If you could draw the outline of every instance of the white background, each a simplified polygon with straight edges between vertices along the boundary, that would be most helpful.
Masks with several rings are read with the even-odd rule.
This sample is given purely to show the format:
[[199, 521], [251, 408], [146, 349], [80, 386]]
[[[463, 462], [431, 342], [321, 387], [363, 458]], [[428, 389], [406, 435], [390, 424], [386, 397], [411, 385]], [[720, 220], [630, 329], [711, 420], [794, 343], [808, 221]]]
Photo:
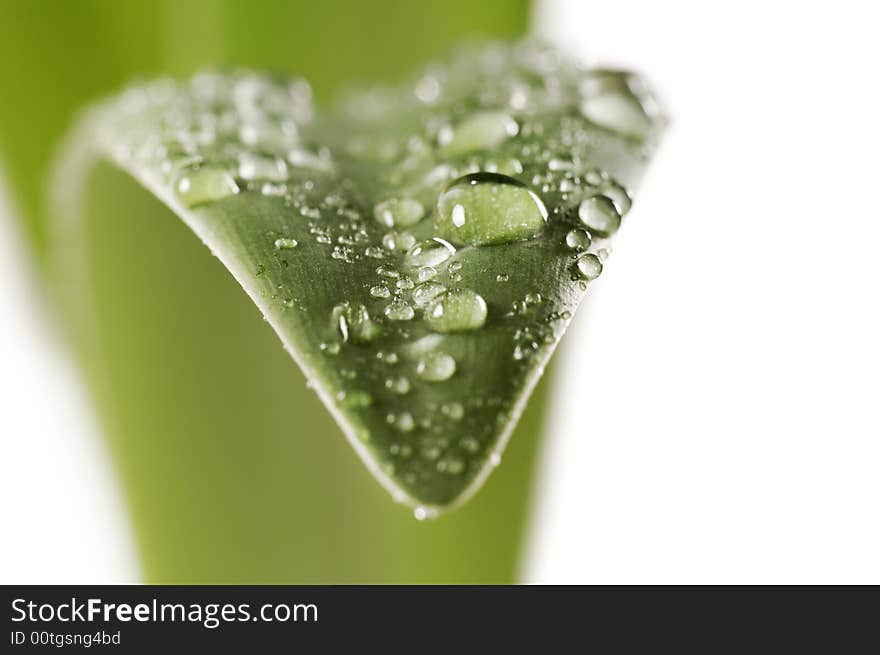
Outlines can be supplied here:
[[[711, 3], [547, 0], [535, 12], [536, 30], [599, 62], [629, 65], [649, 74], [674, 121], [605, 268], [558, 354], [563, 375], [551, 424], [524, 579], [531, 582], [640, 583], [880, 583], [880, 470], [878, 260], [880, 249], [880, 148], [877, 20], [867, 3]], [[131, 581], [139, 577], [124, 509], [73, 369], [50, 333], [22, 275], [16, 240], [6, 216], [0, 218], [0, 392], [3, 436], [0, 440], [0, 582]], [[88, 539], [67, 538], [80, 530]]]

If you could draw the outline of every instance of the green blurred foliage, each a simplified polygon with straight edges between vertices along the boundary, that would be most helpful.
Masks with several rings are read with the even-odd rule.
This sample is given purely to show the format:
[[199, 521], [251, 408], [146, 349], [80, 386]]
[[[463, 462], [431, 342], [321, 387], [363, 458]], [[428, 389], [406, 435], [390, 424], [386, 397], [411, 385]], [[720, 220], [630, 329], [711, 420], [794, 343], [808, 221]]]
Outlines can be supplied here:
[[[88, 207], [91, 287], [80, 292], [95, 300], [88, 348], [79, 342], [81, 360], [123, 484], [147, 581], [169, 583], [509, 582], [515, 579], [524, 528], [546, 384], [542, 382], [514, 435], [502, 466], [469, 505], [435, 522], [416, 523], [407, 509], [396, 505], [371, 478], [249, 300], [223, 268], [175, 217], [129, 179], [103, 168], [93, 177]], [[248, 66], [300, 73], [309, 79], [321, 101], [346, 80], [393, 80], [467, 35], [511, 36], [524, 32], [527, 10], [523, 0], [417, 2], [386, 0], [321, 2], [221, 0], [162, 0], [151, 2], [112, 0], [1, 0], [0, 5], [0, 79], [6, 92], [0, 105], [0, 153], [28, 240], [38, 259], [44, 261], [50, 237], [46, 224], [46, 172], [60, 141], [79, 107], [94, 97], [114, 91], [130, 79], [167, 73], [183, 75], [207, 66]]]

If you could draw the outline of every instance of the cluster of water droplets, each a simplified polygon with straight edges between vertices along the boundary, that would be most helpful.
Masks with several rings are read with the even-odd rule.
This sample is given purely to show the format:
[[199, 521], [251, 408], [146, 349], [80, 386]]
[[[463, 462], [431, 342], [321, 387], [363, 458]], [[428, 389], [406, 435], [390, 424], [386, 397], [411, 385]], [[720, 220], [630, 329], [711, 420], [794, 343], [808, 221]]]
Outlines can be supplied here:
[[[322, 369], [336, 405], [364, 423], [358, 435], [378, 452], [384, 470], [414, 494], [443, 504], [482, 470], [500, 460], [499, 442], [525, 380], [544, 364], [588, 283], [601, 275], [610, 241], [632, 205], [627, 187], [653, 145], [659, 120], [655, 102], [639, 80], [626, 72], [584, 69], [551, 49], [529, 43], [469, 50], [444, 65], [433, 66], [408, 86], [353, 93], [336, 118], [316, 119], [309, 88], [302, 80], [274, 79], [250, 73], [202, 74], [185, 83], [160, 82], [123, 96], [125, 141], [117, 157], [134, 160], [156, 174], [181, 206], [194, 211], [248, 197], [247, 210], [265, 225], [265, 243], [251, 246], [253, 274], [263, 294], [283, 312], [301, 312], [310, 338], [318, 341]], [[417, 511], [423, 519], [432, 513], [426, 505]]]

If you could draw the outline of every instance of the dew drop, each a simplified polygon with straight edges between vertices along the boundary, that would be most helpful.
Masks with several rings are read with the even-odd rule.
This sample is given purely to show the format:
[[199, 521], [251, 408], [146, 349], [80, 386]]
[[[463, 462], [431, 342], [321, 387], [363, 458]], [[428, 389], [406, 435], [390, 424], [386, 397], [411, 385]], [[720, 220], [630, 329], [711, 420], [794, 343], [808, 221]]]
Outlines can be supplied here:
[[454, 358], [450, 355], [443, 352], [435, 351], [426, 354], [418, 361], [416, 371], [417, 375], [424, 380], [433, 382], [444, 381], [453, 376], [456, 370], [456, 363]]
[[592, 280], [598, 277], [602, 273], [603, 266], [598, 257], [592, 254], [587, 254], [577, 260], [577, 268], [581, 275], [587, 280]]
[[409, 379], [403, 376], [398, 376], [400, 377], [389, 378], [385, 380], [384, 386], [392, 392], [398, 395], [405, 395], [410, 391], [411, 387]]
[[646, 111], [642, 102], [631, 87], [628, 74], [617, 71], [598, 71], [586, 80], [581, 89], [584, 97], [580, 105], [581, 112], [590, 121], [605, 128], [633, 138], [642, 139], [648, 135], [651, 127], [651, 118]]
[[456, 251], [455, 247], [446, 241], [439, 238], [435, 238], [429, 240], [423, 241], [412, 247], [407, 253], [405, 259], [405, 265], [412, 267], [438, 266], [448, 260]]
[[547, 219], [547, 210], [540, 198], [518, 180], [498, 173], [479, 172], [460, 177], [448, 185], [438, 198], [435, 226], [438, 235], [455, 244], [477, 245], [503, 243], [531, 238], [539, 232]]
[[239, 155], [238, 162], [238, 173], [241, 178], [248, 180], [262, 179], [277, 182], [281, 182], [287, 180], [287, 166], [284, 160], [272, 157], [263, 156], [248, 152]]
[[413, 293], [413, 303], [419, 308], [424, 308], [430, 304], [442, 294], [446, 292], [446, 287], [436, 282], [427, 282], [418, 286]]
[[478, 329], [484, 325], [487, 317], [487, 306], [485, 301], [479, 294], [467, 289], [453, 289], [442, 295], [430, 306], [425, 315], [425, 320], [429, 327], [438, 332], [457, 332]]
[[441, 130], [438, 139], [441, 154], [447, 156], [453, 156], [476, 150], [492, 150], [509, 138], [515, 136], [519, 131], [519, 127], [515, 120], [507, 113], [495, 111], [478, 111], [465, 118], [454, 127]]
[[353, 408], [362, 408], [370, 406], [373, 402], [373, 398], [368, 392], [360, 390], [354, 390], [350, 391], [337, 393], [337, 400], [346, 407]]
[[578, 215], [582, 223], [593, 233], [602, 237], [607, 237], [615, 233], [620, 226], [621, 216], [612, 200], [602, 194], [583, 199], [578, 209]]
[[403, 300], [396, 299], [384, 309], [385, 316], [394, 321], [408, 321], [415, 317], [415, 312], [413, 307]]
[[333, 309], [331, 315], [333, 321], [343, 342], [360, 343], [366, 343], [378, 336], [380, 329], [372, 320], [365, 306], [357, 303], [346, 302], [336, 305]]
[[565, 240], [567, 246], [571, 249], [577, 251], [585, 251], [591, 246], [591, 239], [590, 234], [580, 229], [573, 229], [567, 233]]
[[409, 198], [393, 198], [376, 204], [374, 208], [374, 218], [387, 227], [393, 227], [395, 226], [404, 227], [412, 225], [420, 221], [423, 217], [425, 212], [423, 206], [416, 200]]
[[464, 408], [462, 404], [458, 402], [451, 402], [441, 406], [441, 413], [453, 420], [457, 421], [462, 419], [464, 415]]
[[205, 168], [185, 174], [178, 180], [175, 187], [178, 198], [188, 207], [192, 207], [217, 201], [239, 192], [239, 188], [232, 176], [224, 170], [209, 168]]
[[387, 286], [383, 285], [377, 285], [370, 288], [370, 295], [376, 298], [386, 299], [390, 297], [391, 293]]
[[296, 248], [298, 245], [298, 241], [292, 238], [279, 238], [274, 241], [274, 247], [279, 250], [287, 250]]

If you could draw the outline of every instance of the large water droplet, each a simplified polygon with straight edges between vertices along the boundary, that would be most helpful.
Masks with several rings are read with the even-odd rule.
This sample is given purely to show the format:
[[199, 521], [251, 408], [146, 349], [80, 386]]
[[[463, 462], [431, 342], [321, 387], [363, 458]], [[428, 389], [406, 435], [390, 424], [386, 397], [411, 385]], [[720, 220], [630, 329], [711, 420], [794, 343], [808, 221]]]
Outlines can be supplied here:
[[210, 168], [205, 168], [185, 174], [178, 180], [175, 188], [177, 196], [186, 206], [191, 207], [214, 202], [239, 192], [239, 188], [232, 176], [225, 170]]
[[487, 316], [487, 306], [484, 299], [478, 294], [468, 289], [452, 289], [438, 298], [425, 313], [425, 321], [434, 330], [440, 332], [454, 332], [474, 330], [483, 326]]
[[378, 203], [374, 208], [374, 216], [377, 221], [388, 227], [404, 227], [415, 224], [421, 220], [424, 215], [424, 208], [418, 201], [408, 198], [394, 198]]
[[605, 237], [612, 235], [620, 227], [621, 216], [613, 201], [604, 195], [596, 195], [583, 200], [578, 209], [578, 215], [582, 223], [595, 235]]
[[434, 382], [447, 380], [456, 372], [456, 363], [454, 358], [445, 352], [434, 351], [425, 354], [418, 362], [416, 372], [421, 379]]
[[377, 337], [381, 329], [371, 319], [367, 309], [363, 304], [344, 302], [334, 307], [331, 314], [332, 319], [343, 341], [354, 343], [366, 343]]
[[439, 196], [435, 222], [437, 234], [453, 243], [470, 245], [495, 244], [531, 238], [539, 232], [547, 219], [547, 211], [541, 199], [516, 179], [497, 173], [480, 172], [461, 177], [453, 181]]
[[279, 250], [288, 250], [296, 248], [298, 245], [298, 240], [291, 238], [279, 238], [274, 240], [274, 247]]
[[517, 123], [511, 116], [503, 112], [493, 111], [479, 111], [470, 115], [453, 128], [451, 127], [441, 130], [438, 139], [441, 154], [448, 156], [453, 156], [476, 150], [489, 150], [495, 148], [509, 138], [516, 135], [519, 130]]
[[456, 251], [455, 247], [442, 239], [436, 238], [418, 243], [407, 252], [405, 260], [406, 265], [413, 267], [438, 266], [449, 259]]

